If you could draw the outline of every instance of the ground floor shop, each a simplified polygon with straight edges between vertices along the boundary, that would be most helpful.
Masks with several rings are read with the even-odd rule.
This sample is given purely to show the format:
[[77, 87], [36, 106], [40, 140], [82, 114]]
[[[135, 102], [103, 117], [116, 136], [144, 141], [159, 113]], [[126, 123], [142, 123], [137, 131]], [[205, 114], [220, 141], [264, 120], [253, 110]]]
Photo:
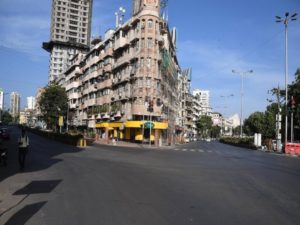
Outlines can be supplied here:
[[108, 142], [114, 140], [112, 141], [122, 140], [134, 142], [151, 142], [157, 146], [159, 146], [169, 138], [165, 134], [168, 128], [168, 123], [166, 122], [139, 121], [127, 121], [125, 122], [104, 122], [96, 123], [96, 131], [97, 133], [96, 138], [104, 139]]

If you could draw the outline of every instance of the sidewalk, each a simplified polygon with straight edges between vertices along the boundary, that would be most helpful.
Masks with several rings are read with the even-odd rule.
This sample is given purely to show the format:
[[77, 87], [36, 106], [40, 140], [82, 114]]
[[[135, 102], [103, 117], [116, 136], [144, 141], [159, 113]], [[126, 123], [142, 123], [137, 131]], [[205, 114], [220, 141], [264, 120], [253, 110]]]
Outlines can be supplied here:
[[146, 148], [157, 149], [169, 149], [177, 145], [171, 146], [162, 146], [156, 147], [152, 142], [151, 147], [150, 147], [149, 143], [143, 143], [145, 144], [140, 143], [136, 143], [124, 141], [115, 141], [115, 142], [111, 140], [110, 139], [108, 144], [107, 141], [103, 139], [99, 139], [98, 141], [94, 141], [93, 144], [102, 145], [113, 146], [128, 147], [137, 148], [141, 148], [148, 149]]

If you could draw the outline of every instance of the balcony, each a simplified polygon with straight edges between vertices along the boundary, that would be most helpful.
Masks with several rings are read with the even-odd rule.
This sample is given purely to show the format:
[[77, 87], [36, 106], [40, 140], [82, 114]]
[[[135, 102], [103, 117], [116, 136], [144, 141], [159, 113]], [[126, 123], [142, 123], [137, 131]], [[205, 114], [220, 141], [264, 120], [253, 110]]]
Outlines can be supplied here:
[[112, 85], [112, 80], [114, 79], [108, 79], [106, 80], [101, 82], [97, 84], [96, 85], [96, 89], [99, 90], [109, 87], [113, 86]]
[[129, 64], [130, 62], [130, 60], [131, 58], [129, 54], [127, 55], [126, 55], [121, 58], [120, 58], [115, 62], [113, 67], [114, 69], [120, 66], [125, 64]]
[[82, 71], [77, 65], [74, 71], [75, 73], [75, 75], [81, 75], [82, 73]]
[[70, 84], [66, 85], [66, 91], [71, 90], [69, 89], [77, 88], [79, 85], [79, 81], [76, 81], [72, 82]]
[[112, 67], [111, 63], [109, 63], [105, 65], [103, 69], [103, 72], [111, 72], [112, 68]]
[[69, 94], [68, 98], [71, 99], [78, 99], [79, 97], [79, 93], [75, 93], [77, 92]]
[[118, 38], [120, 39], [115, 40], [114, 50], [116, 51], [118, 49], [124, 47], [127, 43], [128, 45], [127, 41], [127, 38], [123, 37]]
[[128, 39], [130, 43], [135, 41], [138, 40], [141, 34], [140, 32], [136, 32], [133, 30], [131, 30], [129, 36], [129, 38]]
[[112, 101], [128, 100], [131, 96], [129, 91], [125, 92], [119, 93], [113, 93]]
[[87, 66], [89, 67], [97, 63], [98, 61], [99, 63], [100, 57], [96, 56], [95, 56], [93, 58], [88, 61], [87, 62]]
[[88, 107], [96, 105], [96, 99], [89, 99], [85, 101], [85, 105]]

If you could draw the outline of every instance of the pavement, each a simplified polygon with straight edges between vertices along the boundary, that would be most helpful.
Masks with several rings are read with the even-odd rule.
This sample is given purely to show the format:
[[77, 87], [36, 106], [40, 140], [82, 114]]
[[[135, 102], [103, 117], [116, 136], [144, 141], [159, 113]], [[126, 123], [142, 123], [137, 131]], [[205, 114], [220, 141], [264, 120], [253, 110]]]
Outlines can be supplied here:
[[139, 143], [135, 142], [121, 141], [114, 141], [110, 140], [108, 144], [107, 141], [103, 139], [100, 139], [96, 141], [95, 140], [93, 144], [101, 145], [116, 146], [124, 147], [139, 148], [151, 148], [170, 149], [178, 145], [169, 146], [163, 145], [158, 147], [153, 144], [149, 145], [149, 143]]

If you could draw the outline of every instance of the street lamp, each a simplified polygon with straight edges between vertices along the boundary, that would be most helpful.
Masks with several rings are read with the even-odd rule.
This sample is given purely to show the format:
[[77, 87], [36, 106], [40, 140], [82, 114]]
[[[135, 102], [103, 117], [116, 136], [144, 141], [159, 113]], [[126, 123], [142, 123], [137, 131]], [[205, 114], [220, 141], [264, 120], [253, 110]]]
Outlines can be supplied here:
[[116, 28], [118, 28], [122, 25], [124, 18], [125, 12], [126, 12], [125, 8], [122, 7], [121, 6], [117, 12], [115, 12], [116, 20]]
[[288, 89], [287, 85], [288, 81], [288, 25], [289, 21], [295, 21], [297, 16], [297, 13], [295, 13], [291, 16], [289, 16], [289, 12], [286, 12], [284, 18], [280, 17], [281, 16], [276, 16], [276, 22], [279, 23], [283, 22], [283, 23], [285, 26], [285, 109], [286, 113], [285, 118], [285, 145], [287, 142], [287, 133], [288, 127], [287, 129], [288, 119], [288, 113], [287, 109], [288, 99]]
[[221, 98], [224, 98], [224, 105], [225, 103], [224, 112], [224, 117], [222, 120], [222, 128], [223, 126], [223, 120], [225, 121], [224, 124], [225, 124], [224, 129], [224, 134], [226, 130], [226, 118], [225, 111], [227, 111], [226, 108], [227, 110], [227, 105], [226, 101], [227, 103], [226, 99], [232, 97], [234, 97], [234, 94], [229, 94], [231, 95], [220, 95]]
[[241, 105], [240, 122], [240, 137], [243, 137], [243, 105], [244, 89], [243, 91], [244, 87], [244, 83], [243, 79], [246, 74], [253, 73], [253, 70], [243, 71], [242, 72], [240, 71], [232, 70], [232, 73], [237, 73], [235, 74], [241, 75]]

